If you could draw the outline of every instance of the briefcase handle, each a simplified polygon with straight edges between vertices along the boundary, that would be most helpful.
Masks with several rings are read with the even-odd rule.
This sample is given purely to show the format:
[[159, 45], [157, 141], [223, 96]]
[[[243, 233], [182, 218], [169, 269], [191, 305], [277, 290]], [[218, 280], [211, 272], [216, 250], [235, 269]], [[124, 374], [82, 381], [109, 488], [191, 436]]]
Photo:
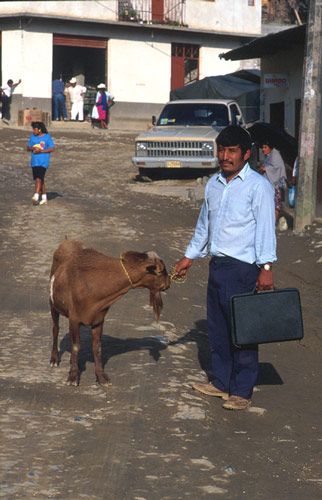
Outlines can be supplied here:
[[273, 286], [273, 289], [267, 290], [259, 291], [259, 288], [256, 286], [255, 286], [252, 291], [251, 293], [255, 294], [260, 293], [274, 292], [280, 290], [277, 287]]

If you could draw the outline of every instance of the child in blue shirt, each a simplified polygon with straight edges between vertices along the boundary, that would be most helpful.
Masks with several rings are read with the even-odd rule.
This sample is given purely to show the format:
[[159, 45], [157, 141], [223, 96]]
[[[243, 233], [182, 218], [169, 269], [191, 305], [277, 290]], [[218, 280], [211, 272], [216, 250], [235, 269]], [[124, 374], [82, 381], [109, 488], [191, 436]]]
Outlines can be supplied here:
[[[44, 179], [46, 171], [49, 166], [50, 157], [50, 153], [54, 151], [55, 148], [54, 143], [43, 122], [32, 122], [31, 125], [33, 129], [33, 134], [30, 139], [26, 150], [31, 152], [31, 166], [33, 174], [33, 178], [35, 181], [35, 193], [32, 199], [34, 205], [40, 205], [47, 204], [47, 197], [45, 189]], [[40, 195], [41, 193], [41, 201], [39, 201]]]

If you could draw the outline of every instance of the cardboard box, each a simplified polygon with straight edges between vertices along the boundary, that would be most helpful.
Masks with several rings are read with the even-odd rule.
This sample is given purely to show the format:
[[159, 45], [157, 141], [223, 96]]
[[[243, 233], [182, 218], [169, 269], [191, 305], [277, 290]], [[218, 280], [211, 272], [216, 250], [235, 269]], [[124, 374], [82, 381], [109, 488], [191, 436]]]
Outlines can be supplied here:
[[18, 113], [18, 126], [32, 125], [31, 124], [31, 122], [36, 121], [42, 121], [43, 119], [43, 115], [42, 110], [41, 110], [37, 108], [33, 108], [31, 109], [19, 110]]

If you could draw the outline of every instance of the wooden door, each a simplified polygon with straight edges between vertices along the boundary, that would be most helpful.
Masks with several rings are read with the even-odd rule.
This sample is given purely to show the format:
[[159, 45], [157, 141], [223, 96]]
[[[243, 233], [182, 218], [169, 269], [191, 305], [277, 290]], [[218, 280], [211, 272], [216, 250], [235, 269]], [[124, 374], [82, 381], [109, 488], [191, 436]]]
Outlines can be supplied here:
[[164, 19], [164, 0], [152, 0], [152, 19], [154, 20], [161, 21], [161, 23]]

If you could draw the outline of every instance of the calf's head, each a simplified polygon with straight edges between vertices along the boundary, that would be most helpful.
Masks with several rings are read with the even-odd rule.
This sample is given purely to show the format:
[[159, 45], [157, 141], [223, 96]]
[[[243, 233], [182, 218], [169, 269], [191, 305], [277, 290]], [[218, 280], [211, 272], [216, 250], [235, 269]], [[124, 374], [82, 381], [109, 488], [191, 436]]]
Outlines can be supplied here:
[[150, 289], [150, 304], [153, 308], [154, 314], [157, 321], [158, 321], [163, 307], [163, 304], [161, 296], [161, 291], [164, 291], [169, 288], [170, 284], [170, 279], [168, 274], [164, 263], [158, 256], [155, 252], [147, 252], [148, 259], [151, 261], [146, 267], [147, 274], [146, 279], [146, 287]]
[[140, 272], [140, 280], [135, 284], [135, 288], [148, 288], [150, 291], [150, 304], [153, 308], [156, 320], [158, 320], [163, 307], [163, 304], [161, 296], [161, 291], [164, 291], [170, 287], [170, 279], [164, 263], [155, 252], [138, 253], [138, 252], [129, 251], [124, 253], [124, 263]]

